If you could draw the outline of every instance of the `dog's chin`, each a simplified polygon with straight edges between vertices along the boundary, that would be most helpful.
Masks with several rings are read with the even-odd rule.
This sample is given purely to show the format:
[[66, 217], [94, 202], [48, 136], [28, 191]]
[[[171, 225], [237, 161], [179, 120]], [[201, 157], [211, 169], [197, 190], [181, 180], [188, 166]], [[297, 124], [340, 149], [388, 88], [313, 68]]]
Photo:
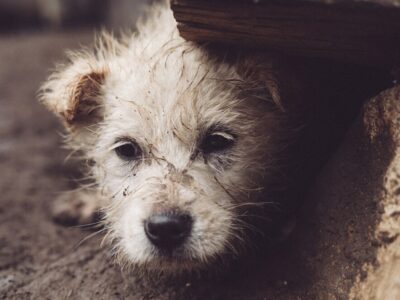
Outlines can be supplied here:
[[173, 251], [165, 250], [158, 250], [152, 249], [150, 257], [143, 263], [137, 262], [132, 265], [132, 271], [135, 273], [139, 273], [143, 275], [156, 276], [177, 277], [195, 275], [200, 275], [205, 272], [209, 274], [212, 269], [216, 271], [223, 261], [220, 256], [210, 255], [209, 257], [203, 254], [202, 255], [179, 249]]
[[150, 262], [147, 266], [150, 272], [160, 272], [170, 275], [174, 276], [175, 275], [188, 274], [196, 272], [196, 273], [206, 269], [211, 265], [211, 261], [215, 261], [212, 256], [208, 259], [205, 257], [201, 258], [195, 254], [180, 249], [172, 251], [166, 250], [157, 250], [153, 252], [153, 257]]

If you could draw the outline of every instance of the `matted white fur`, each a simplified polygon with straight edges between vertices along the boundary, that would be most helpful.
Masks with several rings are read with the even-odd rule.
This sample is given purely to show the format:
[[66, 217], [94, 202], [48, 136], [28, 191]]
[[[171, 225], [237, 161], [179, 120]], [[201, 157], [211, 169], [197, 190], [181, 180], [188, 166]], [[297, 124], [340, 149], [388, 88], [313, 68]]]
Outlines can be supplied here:
[[[249, 226], [242, 218], [252, 206], [277, 205], [274, 199], [269, 199], [266, 192], [270, 184], [271, 176], [276, 176], [277, 157], [282, 150], [281, 132], [285, 126], [281, 111], [272, 98], [274, 86], [261, 86], [254, 76], [249, 62], [244, 60], [228, 64], [213, 58], [203, 49], [181, 38], [171, 11], [166, 3], [158, 3], [151, 7], [149, 16], [138, 24], [136, 32], [117, 41], [111, 35], [103, 34], [97, 43], [95, 51], [83, 51], [70, 55], [70, 63], [59, 68], [42, 87], [41, 100], [65, 122], [68, 133], [67, 144], [93, 162], [90, 173], [96, 184], [96, 192], [102, 193], [97, 205], [105, 212], [104, 222], [109, 232], [107, 236], [119, 260], [129, 265], [157, 270], [172, 271], [203, 267], [227, 254], [235, 255], [247, 246], [245, 233]], [[146, 237], [143, 227], [144, 221], [156, 211], [175, 208], [191, 215], [194, 221], [191, 234], [184, 245], [167, 258], [161, 255]], [[208, 134], [218, 134], [233, 141], [233, 145], [221, 152], [205, 154], [199, 146]], [[123, 161], [114, 151], [125, 140], [133, 140], [141, 149], [141, 158], [135, 161]]]

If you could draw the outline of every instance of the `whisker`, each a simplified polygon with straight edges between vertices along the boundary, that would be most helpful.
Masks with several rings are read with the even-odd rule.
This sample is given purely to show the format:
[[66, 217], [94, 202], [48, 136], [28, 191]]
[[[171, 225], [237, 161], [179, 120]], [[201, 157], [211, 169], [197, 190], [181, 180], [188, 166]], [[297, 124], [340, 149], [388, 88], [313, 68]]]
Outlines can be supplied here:
[[276, 205], [276, 202], [268, 201], [264, 201], [266, 202], [248, 202], [240, 203], [228, 206], [227, 205], [227, 209], [231, 209], [232, 210], [243, 207], [249, 207], [247, 206], [254, 207], [258, 207], [266, 205]]
[[94, 227], [95, 227], [102, 224], [102, 221], [99, 221], [95, 222], [86, 224], [78, 225], [71, 226], [71, 228], [89, 228], [93, 226]]
[[91, 234], [90, 234], [77, 243], [77, 244], [73, 246], [72, 251], [74, 251], [78, 249], [82, 244], [90, 239], [103, 232], [107, 229], [105, 228], [103, 228], [99, 230]]

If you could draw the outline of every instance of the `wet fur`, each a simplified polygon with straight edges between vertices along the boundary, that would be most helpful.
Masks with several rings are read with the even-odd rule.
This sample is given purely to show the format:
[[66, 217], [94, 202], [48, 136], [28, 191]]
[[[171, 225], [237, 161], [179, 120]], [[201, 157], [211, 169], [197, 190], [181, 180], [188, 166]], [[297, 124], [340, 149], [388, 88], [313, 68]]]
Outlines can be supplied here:
[[[117, 40], [105, 32], [99, 37], [94, 50], [86, 50], [68, 55], [70, 62], [60, 67], [42, 87], [40, 100], [63, 121], [67, 130], [67, 144], [74, 152], [79, 153], [84, 161], [92, 161], [88, 176], [94, 180], [93, 190], [99, 207], [104, 213], [104, 225], [107, 229], [106, 239], [111, 245], [117, 259], [123, 265], [137, 269], [177, 273], [184, 270], [196, 270], [208, 267], [214, 262], [229, 260], [254, 247], [253, 237], [269, 236], [268, 228], [285, 216], [289, 197], [287, 193], [297, 178], [292, 171], [293, 163], [298, 157], [292, 153], [302, 135], [303, 123], [299, 116], [290, 113], [290, 95], [285, 95], [279, 80], [279, 72], [272, 57], [237, 57], [225, 60], [214, 57], [200, 47], [180, 38], [172, 13], [165, 4], [157, 4], [150, 9], [150, 16], [137, 25], [138, 31]], [[143, 231], [142, 221], [156, 211], [177, 209], [191, 214], [195, 221], [192, 234], [185, 246], [167, 257], [159, 253], [147, 239]], [[216, 130], [229, 131], [235, 138], [234, 146], [223, 153], [206, 155], [199, 150], [199, 144], [207, 133]], [[115, 143], [122, 139], [132, 139], [142, 147], [143, 155], [139, 161], [132, 163], [122, 161], [114, 154]]]

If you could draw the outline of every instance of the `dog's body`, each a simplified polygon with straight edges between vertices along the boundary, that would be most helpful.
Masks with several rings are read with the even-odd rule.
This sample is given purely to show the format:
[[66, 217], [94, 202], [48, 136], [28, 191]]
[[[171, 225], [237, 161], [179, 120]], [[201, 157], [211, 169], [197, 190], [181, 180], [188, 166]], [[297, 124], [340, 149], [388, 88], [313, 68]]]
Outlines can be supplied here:
[[113, 243], [117, 257], [128, 264], [149, 269], [168, 271], [189, 270], [206, 266], [218, 259], [236, 255], [251, 246], [250, 235], [259, 231], [260, 223], [270, 225], [278, 219], [275, 215], [283, 216], [287, 207], [288, 190], [292, 188], [301, 164], [293, 165], [300, 152], [300, 118], [291, 114], [287, 98], [301, 97], [300, 93], [284, 94], [280, 86], [279, 72], [270, 58], [235, 59], [225, 63], [213, 58], [204, 50], [180, 37], [171, 11], [163, 4], [156, 4], [149, 19], [138, 26], [138, 32], [119, 41], [109, 36], [103, 36], [94, 53], [82, 52], [71, 56], [71, 63], [60, 68], [43, 87], [41, 100], [62, 119], [68, 130], [68, 145], [92, 162], [90, 173], [96, 184], [91, 195], [89, 191], [71, 195], [74, 201], [63, 204], [58, 213], [64, 213], [74, 207], [80, 209], [74, 217], [82, 222], [88, 221], [96, 207], [103, 211], [109, 240]]

